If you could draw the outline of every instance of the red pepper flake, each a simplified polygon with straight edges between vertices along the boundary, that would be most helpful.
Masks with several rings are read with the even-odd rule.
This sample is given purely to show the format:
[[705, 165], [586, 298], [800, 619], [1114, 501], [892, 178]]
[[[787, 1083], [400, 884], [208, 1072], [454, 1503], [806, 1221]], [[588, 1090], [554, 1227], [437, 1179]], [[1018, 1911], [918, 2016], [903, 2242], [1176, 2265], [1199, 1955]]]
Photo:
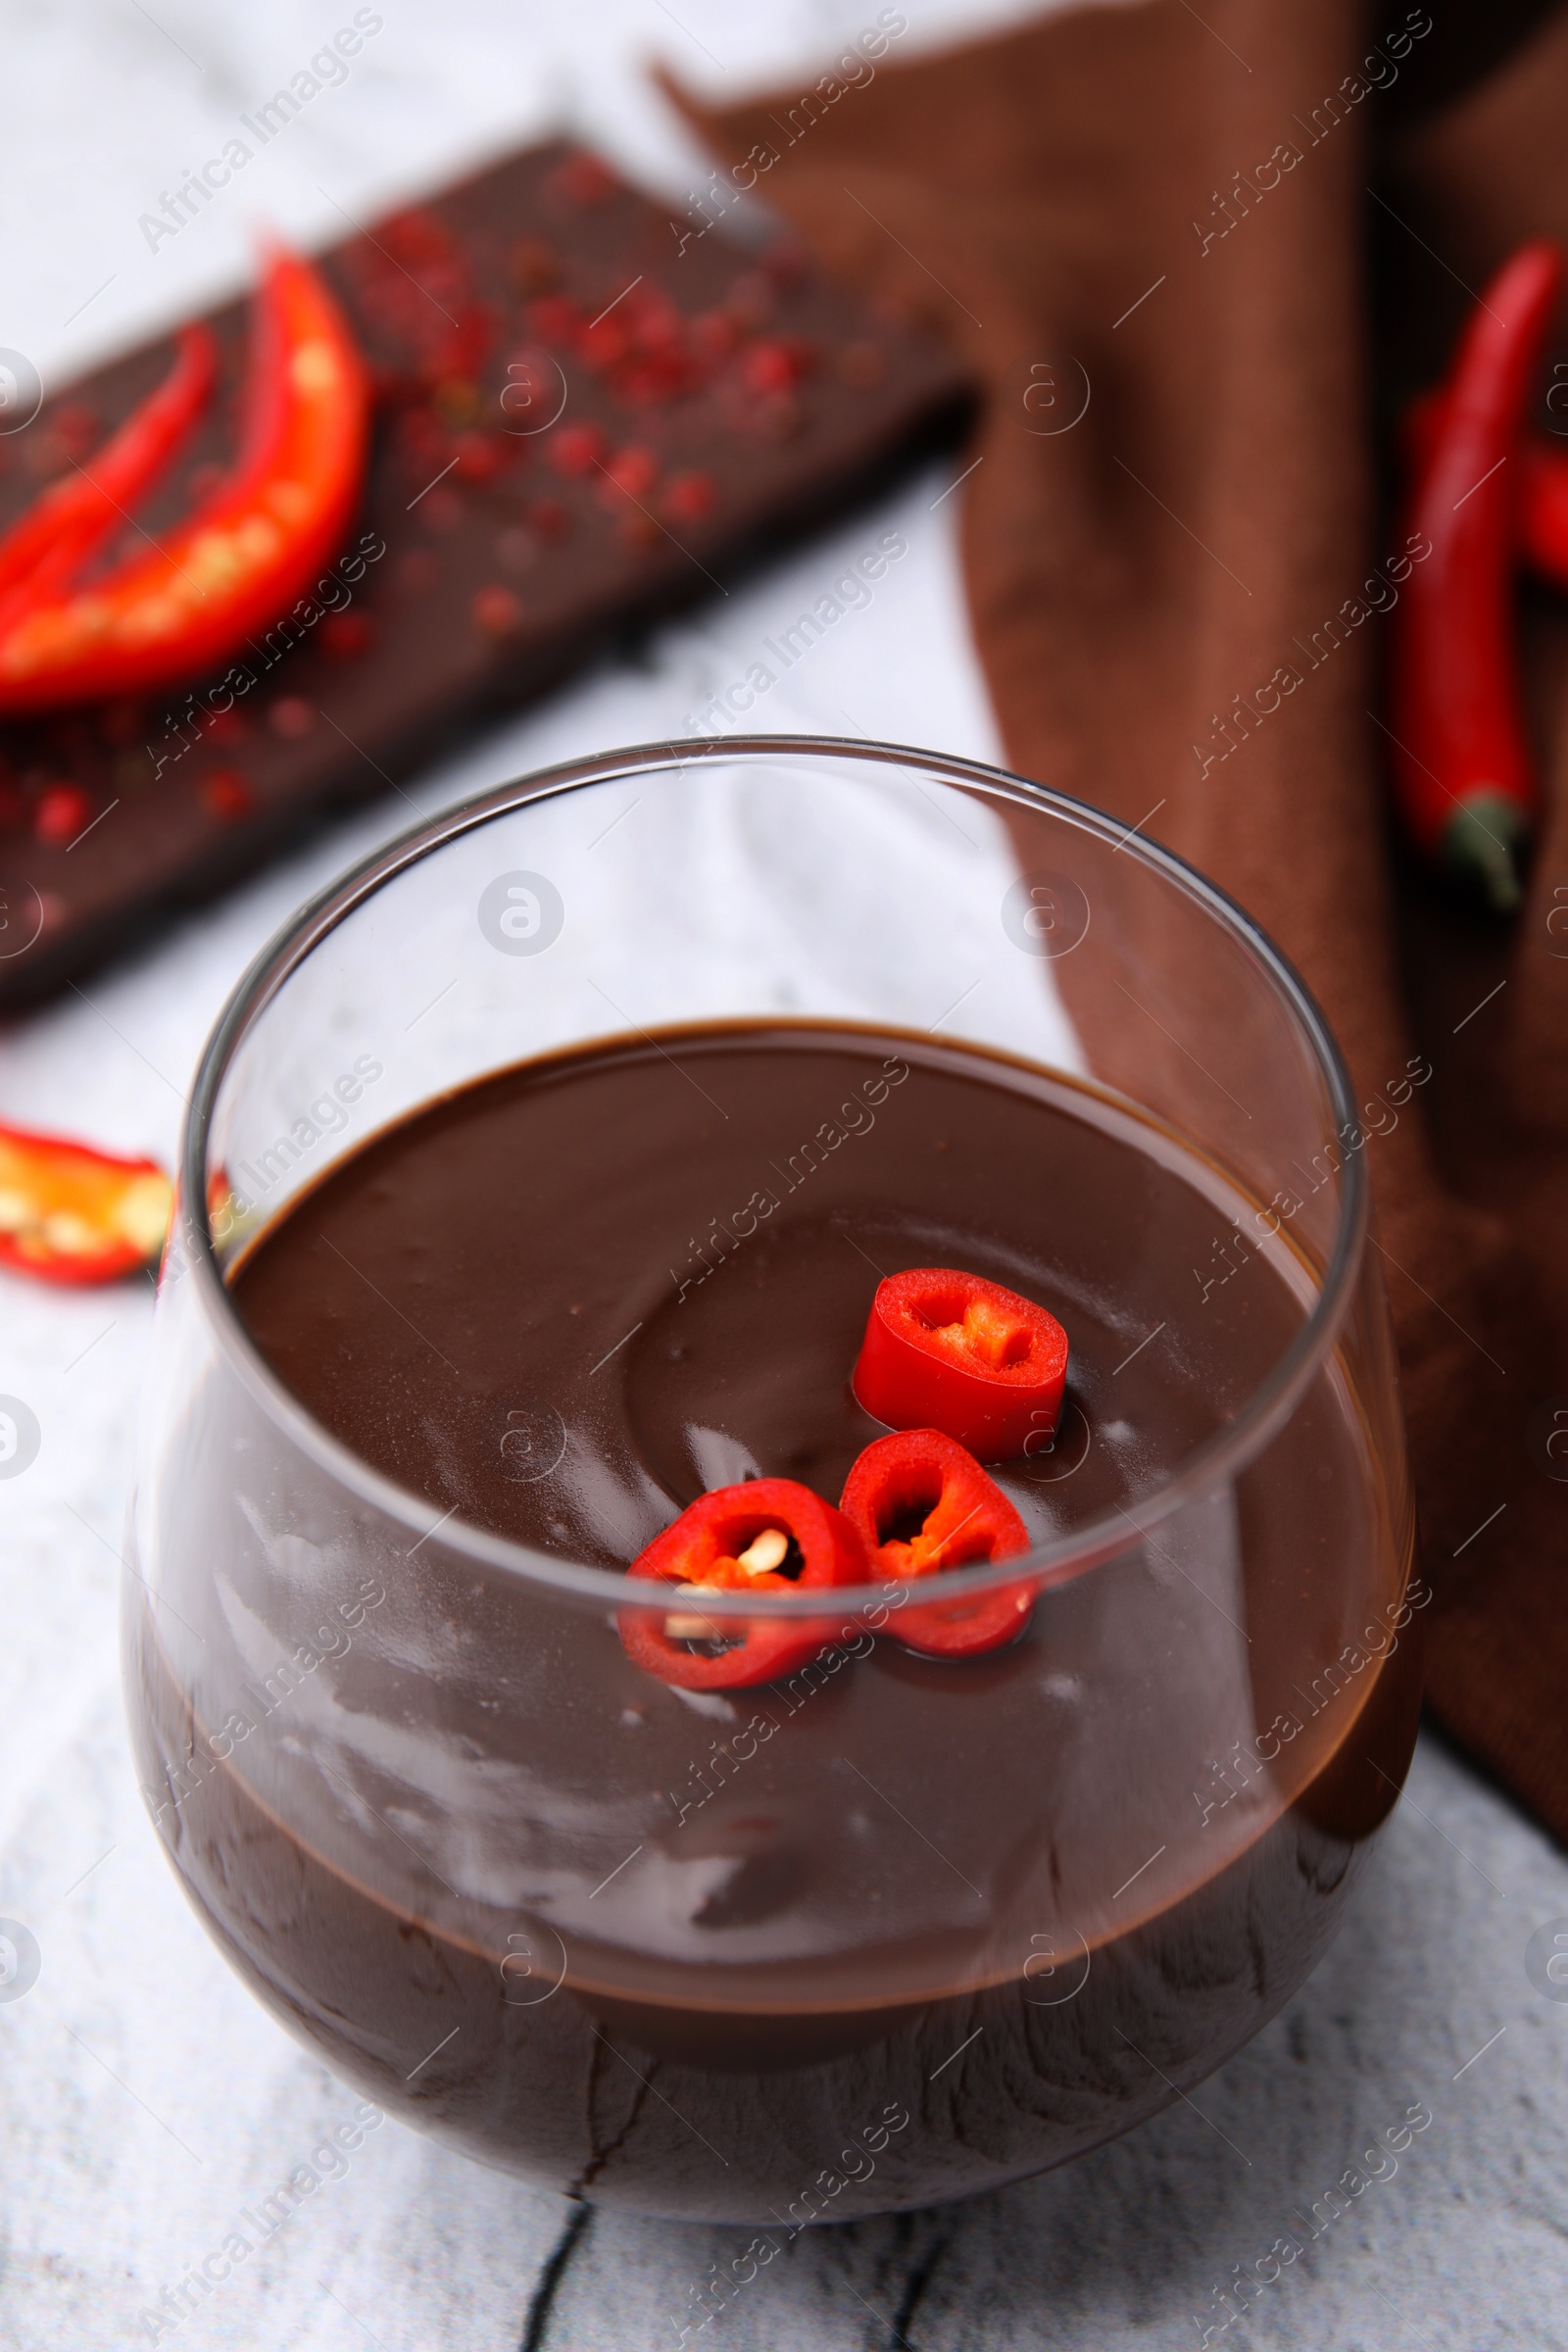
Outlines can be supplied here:
[[512, 589], [500, 584], [491, 584], [480, 588], [473, 597], [470, 612], [474, 625], [486, 635], [502, 639], [516, 632], [523, 620], [523, 609], [520, 601]]
[[624, 509], [618, 519], [617, 527], [619, 535], [628, 546], [644, 551], [656, 548], [663, 536], [658, 521], [650, 514], [639, 508], [632, 506]]
[[574, 342], [583, 323], [583, 314], [575, 302], [563, 294], [550, 294], [530, 302], [525, 313], [525, 323], [530, 336], [546, 343], [570, 344]]
[[238, 821], [250, 813], [254, 806], [254, 795], [248, 778], [238, 768], [227, 767], [215, 770], [203, 778], [200, 789], [202, 803], [211, 814], [224, 822]]
[[613, 453], [604, 465], [601, 475], [601, 493], [611, 505], [618, 504], [617, 493], [632, 499], [645, 499], [653, 488], [659, 472], [658, 460], [651, 451], [639, 445], [629, 445]]
[[611, 368], [625, 358], [631, 346], [631, 336], [627, 323], [617, 317], [601, 318], [583, 330], [577, 342], [582, 358], [591, 366], [600, 368]]
[[[1028, 1531], [1014, 1506], [964, 1446], [939, 1430], [908, 1429], [872, 1443], [858, 1457], [846, 1484], [840, 1506], [865, 1545], [874, 1571], [889, 1581], [910, 1584], [955, 1568], [1010, 1557], [1029, 1548]], [[1037, 1588], [1019, 1583], [946, 1603], [898, 1608], [890, 1615], [889, 1628], [906, 1645], [929, 1655], [953, 1657], [980, 1654], [1015, 1640], [1027, 1623]]]
[[684, 352], [677, 350], [647, 352], [634, 357], [612, 374], [612, 385], [615, 393], [630, 404], [642, 406], [662, 404], [698, 387], [702, 373]]
[[802, 380], [809, 366], [809, 357], [805, 347], [796, 341], [771, 339], [756, 342], [744, 353], [741, 364], [742, 379], [749, 391], [761, 395], [791, 390]]
[[688, 523], [700, 521], [711, 513], [716, 502], [716, 488], [711, 475], [699, 469], [688, 469], [674, 476], [667, 486], [662, 499], [662, 512], [671, 522]]
[[427, 207], [414, 206], [396, 214], [383, 224], [380, 241], [396, 259], [406, 265], [442, 260], [450, 253], [452, 239], [440, 218]]
[[479, 431], [468, 431], [459, 435], [456, 445], [455, 475], [459, 481], [481, 483], [491, 480], [507, 464], [511, 446], [494, 436]]
[[1060, 1412], [1068, 1355], [1068, 1336], [1048, 1310], [996, 1283], [952, 1268], [911, 1269], [884, 1280], [877, 1288], [853, 1380], [854, 1394], [866, 1411], [896, 1429], [934, 1426], [988, 1462], [1021, 1456], [1032, 1439], [1052, 1436]]
[[443, 334], [435, 354], [437, 374], [446, 378], [469, 380], [478, 374], [497, 340], [501, 323], [500, 315], [494, 305], [464, 299], [456, 290], [451, 298], [462, 305], [459, 324]]
[[646, 284], [629, 296], [623, 309], [638, 349], [652, 353], [665, 352], [684, 343], [688, 329], [687, 316], [665, 295]]
[[91, 801], [85, 791], [75, 784], [62, 781], [48, 784], [36, 804], [33, 816], [33, 830], [39, 842], [51, 847], [65, 847], [76, 839], [91, 820], [93, 812]]
[[569, 477], [583, 476], [593, 470], [608, 447], [608, 436], [600, 426], [590, 422], [562, 426], [551, 436], [550, 451], [551, 462], [559, 472]]
[[356, 660], [368, 652], [375, 640], [375, 625], [368, 614], [346, 611], [327, 615], [320, 624], [319, 634], [323, 652], [334, 661]]
[[786, 1479], [764, 1479], [715, 1491], [702, 1496], [632, 1562], [627, 1579], [657, 1580], [678, 1587], [671, 1605], [626, 1609], [619, 1618], [620, 1639], [631, 1661], [663, 1681], [688, 1689], [722, 1690], [766, 1683], [788, 1674], [812, 1657], [837, 1632], [836, 1620], [757, 1620], [709, 1616], [701, 1609], [704, 1592], [748, 1591], [759, 1593], [840, 1587], [867, 1579], [868, 1566], [862, 1542], [846, 1516], [802, 1485]]
[[438, 534], [450, 533], [462, 521], [465, 511], [463, 498], [456, 490], [439, 482], [418, 499], [418, 511], [425, 528]]
[[276, 734], [286, 739], [300, 739], [311, 733], [316, 726], [318, 713], [313, 705], [301, 696], [287, 696], [275, 701], [268, 713], [270, 725]]

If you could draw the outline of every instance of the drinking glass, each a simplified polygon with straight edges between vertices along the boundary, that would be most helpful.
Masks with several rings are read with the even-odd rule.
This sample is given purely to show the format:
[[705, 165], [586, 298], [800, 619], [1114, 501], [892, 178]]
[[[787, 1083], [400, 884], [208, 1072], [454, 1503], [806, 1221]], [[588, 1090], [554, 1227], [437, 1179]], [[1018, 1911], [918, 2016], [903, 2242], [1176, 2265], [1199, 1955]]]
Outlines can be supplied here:
[[[303, 907], [243, 977], [204, 1053], [182, 1146], [175, 1226], [160, 1286], [124, 1589], [124, 1680], [143, 1790], [172, 1863], [209, 1932], [264, 2003], [337, 2074], [400, 2117], [537, 2184], [650, 2214], [754, 2223], [774, 2248], [801, 2226], [956, 2197], [1057, 2164], [1152, 2115], [1248, 2040], [1297, 1988], [1331, 1937], [1406, 1768], [1414, 1734], [1419, 1584], [1387, 1309], [1368, 1238], [1367, 1144], [1337, 1050], [1302, 984], [1248, 916], [1175, 856], [1083, 805], [980, 764], [897, 746], [761, 737], [620, 750], [501, 786], [416, 828]], [[962, 1661], [915, 1660], [889, 1639], [884, 1586], [843, 1589], [812, 1668], [776, 1690], [682, 1693], [641, 1677], [621, 1644], [626, 1563], [649, 1534], [609, 1516], [581, 1558], [536, 1548], [400, 1484], [341, 1445], [264, 1361], [236, 1310], [235, 1270], [348, 1152], [484, 1076], [599, 1042], [649, 1048], [697, 1025], [843, 1023], [983, 1060], [1175, 1169], [1213, 1211], [1201, 1256], [1117, 1203], [1058, 1244], [1124, 1318], [1129, 1360], [1156, 1342], [1222, 1409], [1195, 1446], [1138, 1432], [1140, 1468], [1107, 1503], [1082, 1471], [1092, 1445], [1123, 1441], [1113, 1378], [1074, 1401], [1024, 1471], [1032, 1551], [944, 1578], [954, 1597], [1028, 1577], [1038, 1592], [1027, 1636], [1007, 1651]], [[514, 1395], [472, 1397], [514, 1478], [594, 1480], [578, 1427], [533, 1391], [520, 1344]], [[705, 1595], [716, 1621], [822, 1618], [820, 1594]], [[1279, 1347], [1235, 1374], [1263, 1284], [1279, 1315]]]

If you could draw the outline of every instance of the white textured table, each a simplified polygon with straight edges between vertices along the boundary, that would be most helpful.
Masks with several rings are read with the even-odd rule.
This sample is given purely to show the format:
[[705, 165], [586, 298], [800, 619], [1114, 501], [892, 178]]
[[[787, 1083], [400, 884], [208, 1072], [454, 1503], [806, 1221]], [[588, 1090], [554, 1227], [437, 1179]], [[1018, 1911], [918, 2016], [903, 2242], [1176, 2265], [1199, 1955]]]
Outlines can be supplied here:
[[[204, 1938], [159, 1853], [130, 1771], [117, 1679], [117, 1559], [151, 1301], [140, 1286], [72, 1298], [0, 1279], [0, 1392], [24, 1397], [42, 1427], [38, 1457], [0, 1494], [0, 1912], [37, 1939], [37, 1982], [0, 2006], [0, 2344], [45, 2352], [167, 2343], [337, 2352], [369, 2339], [390, 2351], [675, 2346], [708, 2272], [744, 2242], [732, 2233], [584, 2216], [444, 2153], [388, 2121], [325, 2175], [288, 2223], [173, 2325], [178, 2286], [358, 2103], [270, 2023]], [[1289, 2011], [1189, 2103], [1066, 2173], [960, 2207], [801, 2237], [691, 2343], [806, 2348], [1200, 2345], [1568, 2347], [1568, 2005], [1535, 1988], [1524, 1956], [1532, 1933], [1568, 1915], [1568, 1863], [1430, 1740], [1347, 1933]], [[390, 1], [346, 82], [323, 92], [200, 220], [150, 249], [137, 217], [352, 17], [348, 4], [240, 11], [236, 0], [83, 0], [45, 9], [0, 0], [0, 140], [5, 158], [0, 343], [28, 352], [49, 380], [237, 281], [250, 220], [264, 211], [306, 241], [565, 115], [678, 190], [684, 153], [638, 79], [653, 49], [720, 89], [786, 69], [876, 14], [864, 5], [604, 0], [569, 15], [529, 0]], [[887, 526], [906, 532], [912, 555], [770, 698], [771, 726], [890, 736], [994, 757], [995, 737], [967, 642], [940, 470], [659, 640], [648, 667], [602, 669], [413, 787], [422, 808], [546, 760], [671, 732], [747, 665], [758, 643]], [[172, 1156], [183, 1094], [205, 1031], [244, 962], [297, 900], [411, 812], [396, 800], [331, 834], [63, 1002], [0, 1032], [0, 1103], [5, 1115]], [[1333, 2220], [1327, 2192], [1410, 2107], [1432, 2120]], [[1018, 11], [906, 2], [908, 44]], [[1215, 2289], [1279, 2267], [1277, 2239], [1302, 2249], [1240, 2315]]]

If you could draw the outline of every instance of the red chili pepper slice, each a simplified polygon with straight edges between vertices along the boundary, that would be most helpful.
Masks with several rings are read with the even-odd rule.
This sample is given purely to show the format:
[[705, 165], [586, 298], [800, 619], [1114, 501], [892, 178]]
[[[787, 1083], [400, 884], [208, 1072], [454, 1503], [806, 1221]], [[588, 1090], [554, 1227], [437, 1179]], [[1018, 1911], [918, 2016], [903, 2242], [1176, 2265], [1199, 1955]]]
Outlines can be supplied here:
[[146, 493], [188, 436], [208, 402], [216, 372], [217, 345], [209, 329], [199, 324], [181, 331], [174, 368], [90, 460], [45, 492], [0, 540], [0, 629], [11, 612], [10, 599], [24, 586], [34, 598], [67, 582], [106, 537], [125, 521], [127, 511]]
[[1432, 551], [1413, 570], [1396, 612], [1391, 649], [1390, 701], [1393, 779], [1396, 801], [1418, 844], [1476, 881], [1500, 910], [1519, 903], [1518, 863], [1538, 797], [1522, 717], [1511, 580], [1518, 540], [1519, 468], [1507, 463], [1519, 450], [1531, 379], [1562, 288], [1562, 255], [1544, 239], [1522, 247], [1494, 278], [1468, 319], [1439, 404], [1419, 414], [1409, 440], [1414, 458], [1406, 509], [1408, 531], [1426, 536]]
[[[963, 1565], [1008, 1557], [1029, 1547], [1026, 1526], [1011, 1502], [963, 1446], [936, 1429], [914, 1429], [874, 1441], [858, 1458], [845, 1487], [840, 1507], [864, 1544], [875, 1571], [890, 1580], [912, 1581]], [[947, 1657], [974, 1656], [1012, 1642], [1026, 1626], [1037, 1588], [1031, 1583], [1019, 1583], [949, 1603], [900, 1607], [891, 1614], [888, 1629], [908, 1646], [924, 1654]]]
[[804, 1486], [786, 1479], [762, 1479], [711, 1492], [699, 1498], [630, 1564], [629, 1577], [662, 1580], [679, 1587], [679, 1602], [661, 1619], [643, 1608], [621, 1614], [618, 1631], [632, 1662], [667, 1682], [691, 1689], [718, 1690], [767, 1683], [808, 1661], [837, 1632], [837, 1620], [749, 1620], [702, 1614], [703, 1591], [784, 1592], [869, 1581], [864, 1546], [845, 1515]]
[[1068, 1355], [1067, 1335], [1054, 1316], [1036, 1303], [985, 1278], [951, 1269], [924, 1267], [884, 1279], [875, 1295], [853, 1379], [854, 1394], [867, 1412], [898, 1430], [932, 1426], [965, 1446], [982, 1461], [998, 1462], [1020, 1455], [1032, 1436], [1051, 1437], [1059, 1416]]
[[315, 270], [280, 251], [270, 258], [257, 302], [248, 389], [250, 414], [236, 469], [163, 544], [85, 586], [33, 595], [26, 581], [0, 617], [0, 716], [169, 685], [223, 659], [277, 616], [337, 549], [358, 497], [364, 463], [368, 404], [368, 377], [340, 310]]
[[118, 1278], [156, 1261], [166, 1237], [172, 1205], [172, 1186], [165, 1172], [150, 1160], [118, 1157], [64, 1139], [0, 1127], [0, 1262], [58, 1284], [86, 1285]]

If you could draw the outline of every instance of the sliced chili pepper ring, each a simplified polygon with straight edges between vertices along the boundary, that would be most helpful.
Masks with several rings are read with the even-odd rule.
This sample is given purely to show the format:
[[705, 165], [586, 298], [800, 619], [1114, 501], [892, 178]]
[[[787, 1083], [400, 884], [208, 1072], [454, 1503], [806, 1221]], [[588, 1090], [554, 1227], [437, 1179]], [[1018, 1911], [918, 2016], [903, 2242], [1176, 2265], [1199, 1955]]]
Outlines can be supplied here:
[[[938, 1576], [944, 1570], [1007, 1557], [1029, 1548], [1027, 1528], [1013, 1504], [963, 1446], [936, 1429], [914, 1429], [877, 1440], [860, 1453], [846, 1484], [840, 1506], [865, 1545], [874, 1574], [903, 1583]], [[981, 1654], [1011, 1642], [1026, 1627], [1037, 1589], [1033, 1582], [1022, 1582], [947, 1602], [899, 1607], [891, 1614], [888, 1630], [909, 1647], [927, 1655], [953, 1658]]]
[[702, 1595], [710, 1592], [788, 1592], [869, 1581], [864, 1545], [846, 1517], [803, 1485], [784, 1479], [762, 1479], [710, 1492], [696, 1500], [632, 1562], [627, 1576], [673, 1584], [684, 1606], [658, 1611], [645, 1606], [622, 1611], [617, 1624], [627, 1655], [640, 1667], [666, 1682], [690, 1689], [720, 1690], [771, 1682], [805, 1664], [838, 1630], [837, 1619], [748, 1619], [703, 1612]]
[[69, 1140], [0, 1127], [0, 1263], [61, 1285], [82, 1285], [111, 1280], [141, 1269], [157, 1259], [167, 1232], [172, 1193], [168, 1175], [152, 1161], [109, 1155]]
[[1060, 1323], [1039, 1304], [980, 1276], [949, 1268], [918, 1268], [886, 1278], [876, 1292], [852, 1382], [856, 1397], [867, 1412], [896, 1429], [934, 1428], [965, 1446], [981, 1461], [996, 1462], [1021, 1455], [1031, 1438], [1052, 1436], [1059, 1417], [1068, 1356], [1068, 1339]]

